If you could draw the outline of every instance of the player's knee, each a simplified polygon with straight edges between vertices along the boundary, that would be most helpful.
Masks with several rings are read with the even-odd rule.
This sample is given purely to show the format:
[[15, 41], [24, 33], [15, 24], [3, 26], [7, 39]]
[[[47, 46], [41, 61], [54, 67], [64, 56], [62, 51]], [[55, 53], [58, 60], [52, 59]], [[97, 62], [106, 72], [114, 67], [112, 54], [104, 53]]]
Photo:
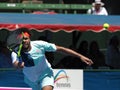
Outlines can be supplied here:
[[53, 90], [53, 86], [49, 85], [47, 86], [45, 86], [41, 89], [44, 90]]

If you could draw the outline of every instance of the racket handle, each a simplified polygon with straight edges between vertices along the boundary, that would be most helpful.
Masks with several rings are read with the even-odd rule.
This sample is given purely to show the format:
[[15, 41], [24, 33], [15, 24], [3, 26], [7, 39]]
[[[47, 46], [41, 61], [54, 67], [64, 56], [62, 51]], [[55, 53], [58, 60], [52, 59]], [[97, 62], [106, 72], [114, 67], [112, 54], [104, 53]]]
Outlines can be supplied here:
[[19, 62], [22, 63], [22, 57], [19, 57]]

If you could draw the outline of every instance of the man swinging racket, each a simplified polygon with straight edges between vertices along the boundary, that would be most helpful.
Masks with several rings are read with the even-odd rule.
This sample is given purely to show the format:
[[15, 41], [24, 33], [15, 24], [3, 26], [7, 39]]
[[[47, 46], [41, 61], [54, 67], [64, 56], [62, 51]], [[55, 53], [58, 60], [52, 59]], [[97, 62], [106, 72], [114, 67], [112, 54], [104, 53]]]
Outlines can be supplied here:
[[[45, 56], [45, 52], [54, 52], [58, 51], [66, 53], [73, 55], [77, 57], [81, 60], [88, 65], [92, 65], [93, 64], [92, 60], [70, 49], [50, 43], [41, 40], [33, 41], [30, 40], [31, 34], [27, 28], [20, 28], [14, 31], [17, 32], [14, 39], [18, 39], [16, 40], [20, 42], [19, 43], [15, 45], [12, 44], [14, 43], [11, 43], [14, 47], [12, 47], [12, 51], [13, 50], [11, 54], [12, 60], [13, 65], [18, 68], [22, 68], [23, 69], [24, 77], [25, 82], [33, 89], [31, 90], [53, 90], [54, 86], [54, 80], [53, 71], [50, 64]], [[10, 46], [10, 42], [9, 44]]]

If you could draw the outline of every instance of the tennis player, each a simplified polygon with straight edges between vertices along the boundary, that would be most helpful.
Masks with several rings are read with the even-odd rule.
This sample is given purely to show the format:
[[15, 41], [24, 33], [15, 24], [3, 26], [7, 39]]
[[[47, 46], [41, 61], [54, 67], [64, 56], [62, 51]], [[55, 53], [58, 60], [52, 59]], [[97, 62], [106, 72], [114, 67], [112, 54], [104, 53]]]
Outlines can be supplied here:
[[[31, 90], [53, 90], [54, 86], [54, 80], [53, 71], [50, 64], [47, 60], [45, 56], [45, 52], [54, 52], [59, 51], [73, 55], [79, 58], [84, 62], [89, 65], [93, 64], [92, 60], [70, 49], [60, 46], [58, 46], [52, 43], [49, 43], [44, 41], [38, 40], [40, 41], [31, 41], [30, 39], [31, 35], [28, 29], [24, 28], [19, 28], [20, 33], [19, 34], [17, 38], [22, 38], [22, 44], [21, 57], [18, 57], [17, 52], [15, 49], [11, 54], [13, 65], [18, 68], [23, 68], [24, 78], [25, 82], [33, 89]], [[19, 59], [23, 58], [22, 59], [22, 60]]]

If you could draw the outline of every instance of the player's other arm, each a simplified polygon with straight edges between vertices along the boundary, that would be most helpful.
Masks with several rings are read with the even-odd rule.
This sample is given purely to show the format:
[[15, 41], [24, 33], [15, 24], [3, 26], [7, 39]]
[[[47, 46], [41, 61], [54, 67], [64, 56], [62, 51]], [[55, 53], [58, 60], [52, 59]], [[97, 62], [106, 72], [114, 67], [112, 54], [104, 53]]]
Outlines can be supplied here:
[[79, 60], [81, 60], [86, 63], [86, 64], [91, 65], [93, 64], [92, 60], [86, 57], [79, 53], [78, 53], [71, 49], [60, 46], [56, 46], [57, 50], [58, 51], [70, 54], [71, 55], [73, 55], [79, 58], [81, 59]]

